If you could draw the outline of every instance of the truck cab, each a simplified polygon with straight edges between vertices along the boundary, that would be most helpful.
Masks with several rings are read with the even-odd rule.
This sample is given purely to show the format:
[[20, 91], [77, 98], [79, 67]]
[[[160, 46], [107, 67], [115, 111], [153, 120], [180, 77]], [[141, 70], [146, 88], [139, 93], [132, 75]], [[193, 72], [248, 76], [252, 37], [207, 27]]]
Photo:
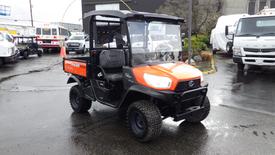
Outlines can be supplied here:
[[233, 61], [238, 64], [238, 69], [243, 70], [246, 64], [247, 65], [270, 66], [275, 66], [275, 43], [274, 45], [275, 39], [275, 15], [255, 15], [241, 18], [239, 21], [234, 37], [233, 42]]
[[19, 52], [16, 47], [14, 41], [13, 37], [9, 34], [4, 32], [0, 32], [0, 66], [6, 63], [11, 62], [17, 61], [17, 60], [19, 56]]

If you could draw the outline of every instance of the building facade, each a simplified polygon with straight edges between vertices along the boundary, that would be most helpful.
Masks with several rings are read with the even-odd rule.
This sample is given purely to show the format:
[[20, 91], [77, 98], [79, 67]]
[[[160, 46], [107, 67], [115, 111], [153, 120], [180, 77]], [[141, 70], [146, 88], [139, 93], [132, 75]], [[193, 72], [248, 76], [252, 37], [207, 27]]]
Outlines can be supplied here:
[[275, 8], [275, 0], [224, 0], [223, 7], [223, 13], [224, 15], [231, 14], [247, 13], [253, 15], [251, 14], [255, 14], [262, 10], [266, 6], [268, 6], [270, 8]]

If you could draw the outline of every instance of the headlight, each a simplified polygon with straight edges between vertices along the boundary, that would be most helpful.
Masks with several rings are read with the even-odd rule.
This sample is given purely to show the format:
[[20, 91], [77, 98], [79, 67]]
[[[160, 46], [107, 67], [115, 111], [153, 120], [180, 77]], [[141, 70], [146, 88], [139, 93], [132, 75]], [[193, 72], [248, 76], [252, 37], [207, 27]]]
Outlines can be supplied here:
[[200, 75], [201, 82], [205, 81], [204, 80], [204, 77], [202, 71]]
[[233, 47], [233, 55], [238, 56], [242, 56], [241, 49], [240, 47]]
[[154, 88], [159, 89], [168, 89], [170, 88], [172, 84], [172, 80], [170, 78], [161, 76], [154, 75], [145, 73], [144, 75], [144, 79], [146, 83]]

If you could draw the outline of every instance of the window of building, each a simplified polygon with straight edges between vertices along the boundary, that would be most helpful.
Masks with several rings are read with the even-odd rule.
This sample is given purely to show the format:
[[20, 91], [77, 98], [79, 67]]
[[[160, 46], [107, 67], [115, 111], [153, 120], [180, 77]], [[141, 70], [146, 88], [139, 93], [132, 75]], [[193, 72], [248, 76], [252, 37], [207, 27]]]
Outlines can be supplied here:
[[254, 0], [250, 0], [248, 6], [248, 14], [252, 15], [255, 14], [255, 9], [256, 1]]
[[264, 8], [267, 4], [267, 0], [260, 0], [259, 7], [259, 11], [263, 10]]
[[271, 0], [270, 3], [270, 8], [275, 8], [275, 0]]

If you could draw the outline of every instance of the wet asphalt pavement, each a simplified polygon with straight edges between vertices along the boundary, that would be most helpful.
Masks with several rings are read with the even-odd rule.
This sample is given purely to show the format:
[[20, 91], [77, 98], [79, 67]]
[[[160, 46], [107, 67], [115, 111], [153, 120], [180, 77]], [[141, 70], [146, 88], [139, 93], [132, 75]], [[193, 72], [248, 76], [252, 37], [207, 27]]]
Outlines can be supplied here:
[[163, 122], [163, 131], [160, 137], [152, 142], [144, 144], [135, 141], [128, 131], [126, 126], [117, 116], [117, 111], [94, 102], [90, 112], [82, 115], [73, 113], [69, 104], [68, 95], [70, 86], [66, 85], [67, 75], [62, 71], [61, 60], [57, 55], [46, 55], [41, 58], [34, 57], [29, 60], [25, 60], [0, 68], [0, 155], [35, 154], [41, 154], [45, 155], [52, 154], [119, 154], [170, 154], [174, 155], [181, 154], [275, 154], [275, 84], [275, 68], [247, 68], [244, 73], [238, 73], [235, 66], [229, 58], [221, 54], [217, 55], [217, 66], [218, 72], [210, 75], [206, 75], [205, 80], [209, 82], [209, 96], [212, 106], [211, 112], [208, 118], [200, 124], [196, 125], [191, 125], [184, 122], [175, 123], [168, 119]]

